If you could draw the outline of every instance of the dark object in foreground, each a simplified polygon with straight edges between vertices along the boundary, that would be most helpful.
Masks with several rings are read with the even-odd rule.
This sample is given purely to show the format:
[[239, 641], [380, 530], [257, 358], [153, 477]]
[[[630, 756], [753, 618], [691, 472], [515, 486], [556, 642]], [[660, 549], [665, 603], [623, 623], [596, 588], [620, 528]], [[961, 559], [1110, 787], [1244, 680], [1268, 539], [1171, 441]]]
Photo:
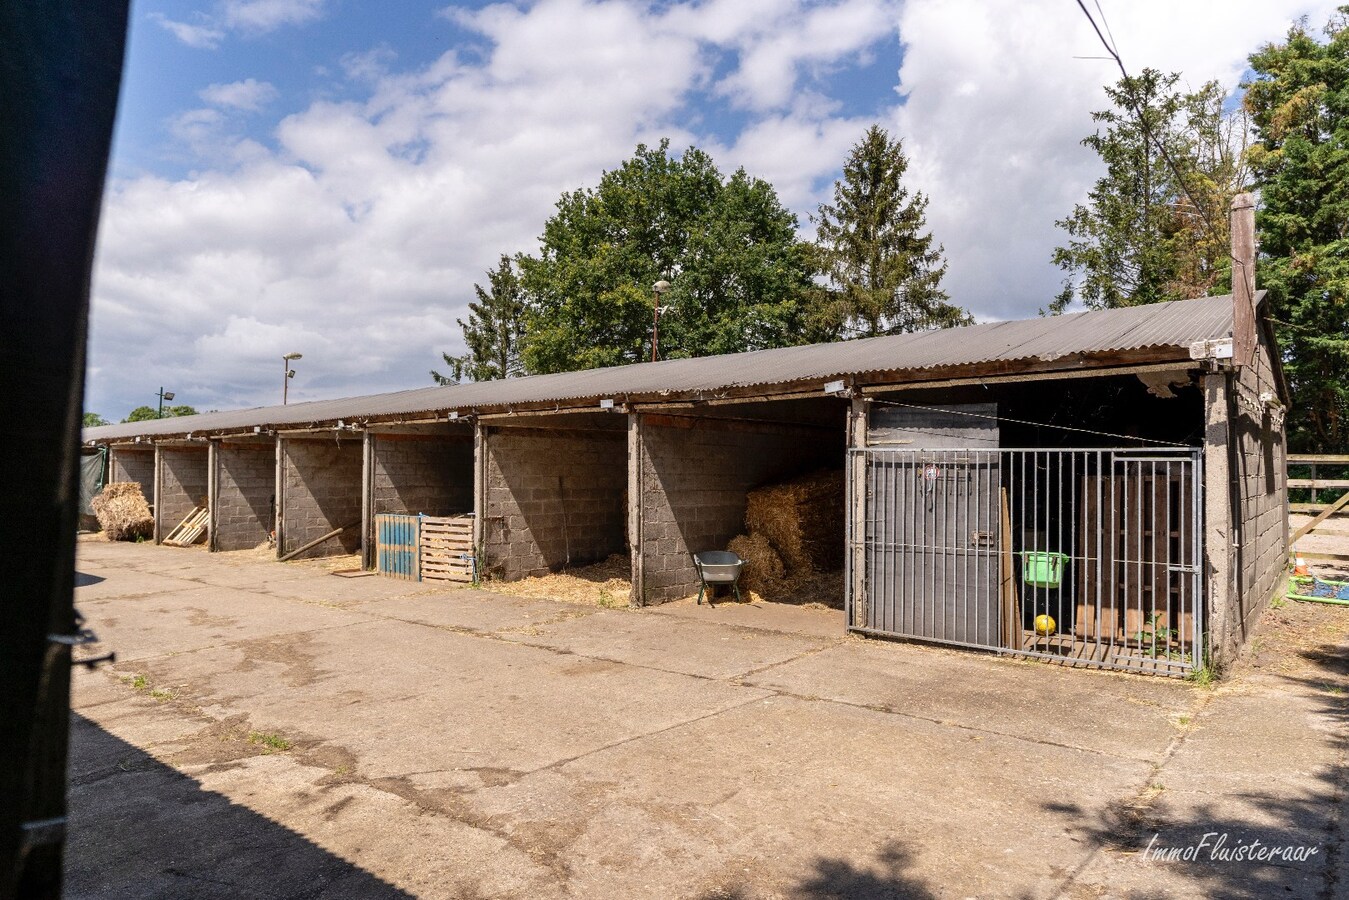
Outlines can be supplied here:
[[0, 402], [7, 438], [0, 447], [0, 540], [6, 548], [23, 548], [7, 555], [6, 585], [0, 596], [0, 846], [0, 898], [54, 898], [60, 895], [66, 807], [66, 769], [71, 648], [79, 639], [72, 603], [75, 537], [78, 521], [81, 417], [90, 274], [122, 67], [128, 12], [127, 0], [34, 0], [0, 4], [0, 76], [5, 86], [4, 128], [0, 128], [0, 334], [7, 336], [0, 357]]

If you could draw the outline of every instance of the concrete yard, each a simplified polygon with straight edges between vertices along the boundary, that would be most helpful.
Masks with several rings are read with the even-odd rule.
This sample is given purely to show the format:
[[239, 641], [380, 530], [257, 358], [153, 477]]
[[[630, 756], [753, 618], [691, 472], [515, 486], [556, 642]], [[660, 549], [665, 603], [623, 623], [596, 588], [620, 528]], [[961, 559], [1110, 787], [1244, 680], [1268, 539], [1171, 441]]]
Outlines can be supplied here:
[[[1349, 610], [1291, 603], [1271, 610], [1235, 672], [1215, 688], [844, 636], [841, 612], [766, 605], [608, 609], [372, 577], [340, 578], [313, 564], [280, 564], [251, 554], [81, 541], [75, 602], [118, 662], [75, 676], [67, 887], [69, 897], [821, 898], [826, 897], [1349, 897], [1342, 832], [1349, 677]], [[1212, 859], [1217, 840], [1225, 847], [1296, 847], [1307, 859], [1272, 862]], [[1202, 847], [1195, 862], [1153, 859], [1164, 848]]]

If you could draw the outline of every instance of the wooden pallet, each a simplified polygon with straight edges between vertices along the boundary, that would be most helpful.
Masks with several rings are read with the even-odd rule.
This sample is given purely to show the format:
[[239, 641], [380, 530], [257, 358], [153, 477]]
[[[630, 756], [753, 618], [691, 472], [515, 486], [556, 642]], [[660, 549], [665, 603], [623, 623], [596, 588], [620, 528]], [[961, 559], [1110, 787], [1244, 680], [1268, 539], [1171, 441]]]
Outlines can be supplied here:
[[[1030, 629], [1022, 631], [1022, 650], [1038, 654], [1045, 659], [1070, 667], [1106, 667], [1142, 673], [1181, 676], [1188, 674], [1189, 664], [1164, 655], [1157, 655], [1147, 647], [1124, 641], [1113, 643], [1106, 641], [1083, 640], [1067, 632], [1043, 637]], [[1177, 653], [1183, 648], [1176, 643]]]
[[205, 507], [197, 507], [166, 537], [160, 543], [172, 546], [185, 547], [196, 543], [204, 537], [209, 521], [209, 510]]
[[422, 517], [420, 547], [421, 552], [420, 569], [422, 580], [441, 580], [467, 583], [474, 581], [473, 519], [467, 516], [448, 517]]

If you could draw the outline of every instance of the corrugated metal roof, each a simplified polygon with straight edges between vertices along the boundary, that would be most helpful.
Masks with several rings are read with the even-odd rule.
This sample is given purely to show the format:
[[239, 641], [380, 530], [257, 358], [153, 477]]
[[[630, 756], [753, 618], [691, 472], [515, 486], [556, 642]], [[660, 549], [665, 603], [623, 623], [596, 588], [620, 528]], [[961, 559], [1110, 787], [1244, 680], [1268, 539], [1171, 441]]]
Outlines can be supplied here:
[[[452, 410], [483, 410], [534, 403], [560, 403], [609, 397], [664, 397], [868, 374], [917, 372], [938, 367], [977, 366], [1001, 362], [1052, 361], [1068, 355], [1121, 354], [1159, 348], [1187, 349], [1192, 342], [1228, 336], [1232, 328], [1232, 297], [1220, 296], [1134, 307], [984, 324], [927, 332], [528, 377], [222, 412], [84, 429], [86, 441], [122, 440], [142, 436], [197, 434], [305, 426]], [[885, 379], [902, 383], [902, 376]]]

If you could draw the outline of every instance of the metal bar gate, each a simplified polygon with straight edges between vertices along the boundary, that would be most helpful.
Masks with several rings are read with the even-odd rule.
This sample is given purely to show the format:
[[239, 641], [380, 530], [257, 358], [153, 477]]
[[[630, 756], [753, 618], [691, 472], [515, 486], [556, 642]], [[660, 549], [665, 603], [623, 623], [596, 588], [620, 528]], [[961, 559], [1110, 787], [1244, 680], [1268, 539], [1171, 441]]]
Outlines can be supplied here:
[[918, 450], [866, 448], [850, 450], [849, 527], [848, 622], [854, 630], [981, 648], [1081, 665], [1184, 676], [1202, 663], [1202, 476], [1199, 450], [1061, 449]]

